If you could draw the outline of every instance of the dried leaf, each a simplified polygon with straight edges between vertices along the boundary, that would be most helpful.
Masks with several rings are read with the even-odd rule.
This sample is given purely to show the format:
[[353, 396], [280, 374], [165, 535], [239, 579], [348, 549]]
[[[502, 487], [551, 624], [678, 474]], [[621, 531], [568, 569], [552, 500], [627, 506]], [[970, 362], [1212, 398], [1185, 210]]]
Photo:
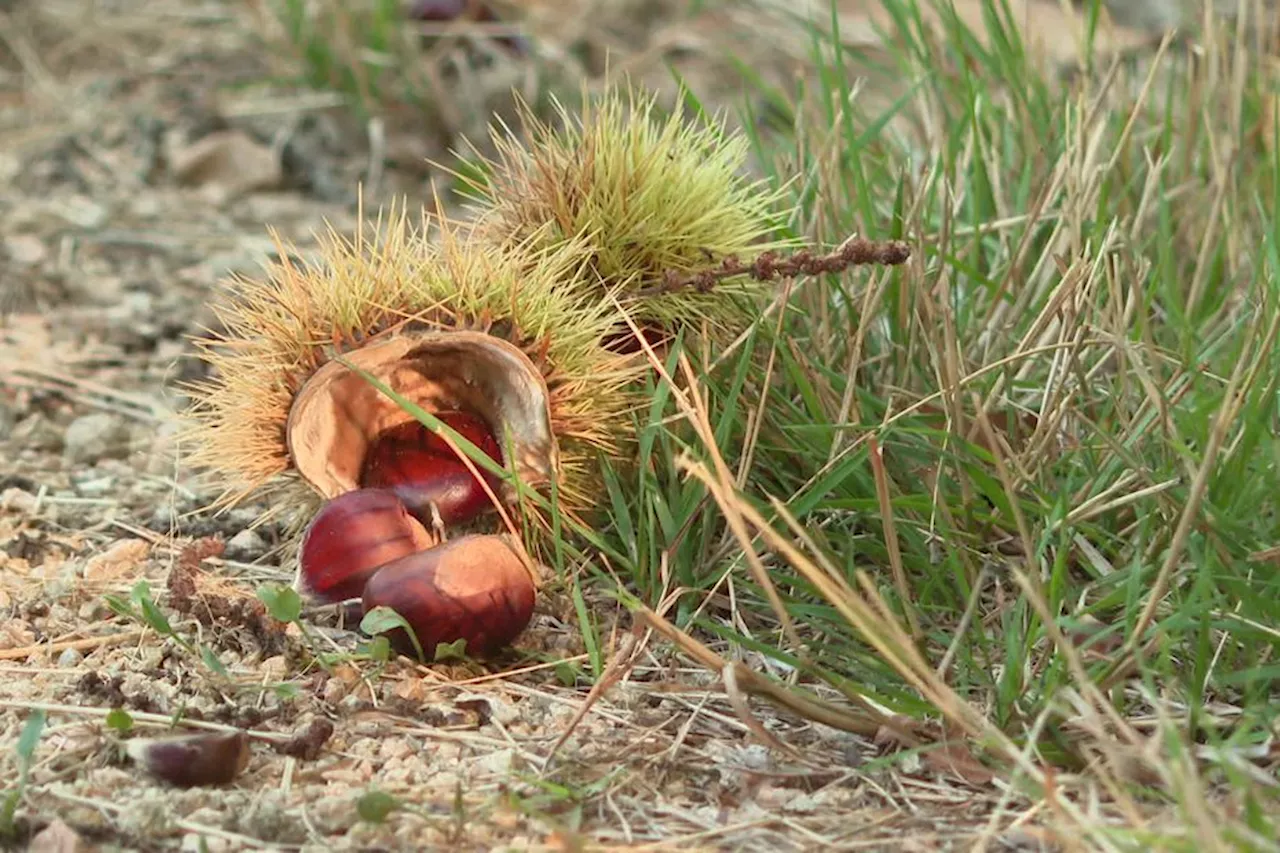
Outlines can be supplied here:
[[141, 565], [149, 555], [151, 547], [148, 542], [136, 538], [120, 539], [102, 552], [91, 557], [86, 563], [83, 573], [84, 580], [89, 582], [104, 583], [141, 574]]
[[242, 131], [230, 130], [204, 136], [192, 144], [172, 146], [169, 155], [170, 168], [174, 176], [180, 183], [208, 188], [224, 199], [233, 198], [249, 192], [274, 188], [280, 185], [283, 179], [283, 166], [278, 152], [260, 143]]

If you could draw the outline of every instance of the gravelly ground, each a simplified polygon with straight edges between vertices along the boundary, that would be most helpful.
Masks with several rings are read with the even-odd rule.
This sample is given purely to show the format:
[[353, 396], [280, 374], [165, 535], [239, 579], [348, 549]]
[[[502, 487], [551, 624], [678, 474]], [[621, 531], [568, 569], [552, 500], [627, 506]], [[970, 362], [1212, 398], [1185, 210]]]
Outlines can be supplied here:
[[[342, 232], [355, 225], [355, 186], [371, 178], [369, 136], [314, 94], [262, 83], [278, 70], [243, 3], [19, 2], [0, 9], [0, 290], [8, 316], [0, 335], [0, 779], [13, 782], [18, 734], [33, 710], [44, 707], [48, 720], [16, 818], [17, 843], [41, 850], [420, 849], [550, 849], [650, 843], [657, 849], [790, 850], [841, 841], [869, 849], [944, 849], [960, 839], [993, 804], [908, 763], [889, 777], [857, 770], [878, 747], [757, 708], [766, 727], [811, 750], [804, 764], [790, 765], [749, 740], [747, 729], [703, 671], [685, 668], [657, 642], [645, 645], [629, 675], [578, 719], [588, 695], [585, 654], [570, 604], [552, 589], [516, 650], [492, 670], [344, 661], [317, 667], [309, 648], [351, 653], [360, 639], [328, 612], [309, 617], [311, 637], [271, 620], [253, 595], [259, 582], [289, 580], [275, 526], [248, 529], [261, 505], [213, 517], [199, 511], [211, 496], [182, 465], [170, 418], [184, 403], [178, 384], [200, 375], [187, 338], [215, 320], [204, 304], [215, 282], [232, 272], [253, 273], [274, 248], [266, 225], [305, 248], [326, 221]], [[158, 734], [179, 713], [191, 725], [243, 728], [253, 734], [251, 763], [229, 788], [178, 790], [157, 783], [120, 754], [121, 736], [105, 724], [111, 708], [130, 711], [138, 734]], [[403, 193], [427, 199], [426, 156], [444, 156], [409, 125], [386, 139], [366, 205]], [[113, 613], [103, 596], [125, 596], [143, 578], [182, 638], [212, 650], [227, 677], [174, 642]], [[373, 788], [398, 796], [408, 805], [378, 824], [361, 819], [358, 803]], [[607, 634], [616, 647], [630, 635], [624, 624]], [[615, 616], [602, 604], [597, 614], [607, 626]]]

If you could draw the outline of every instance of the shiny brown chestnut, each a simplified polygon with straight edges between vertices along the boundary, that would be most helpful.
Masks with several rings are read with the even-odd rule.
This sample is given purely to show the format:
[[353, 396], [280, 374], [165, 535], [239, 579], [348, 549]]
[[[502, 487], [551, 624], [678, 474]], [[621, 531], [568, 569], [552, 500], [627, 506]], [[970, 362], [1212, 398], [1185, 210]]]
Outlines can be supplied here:
[[[466, 640], [465, 652], [474, 658], [492, 655], [508, 644], [527, 627], [532, 615], [536, 592], [532, 577], [518, 554], [501, 535], [467, 535], [431, 549], [403, 557], [386, 564], [369, 579], [362, 596], [365, 612], [384, 605], [399, 614], [411, 627], [428, 662], [433, 658], [437, 645]], [[404, 630], [397, 628], [386, 635], [396, 650], [410, 657], [417, 656], [412, 642]]]
[[[443, 438], [415, 420], [388, 429], [373, 441], [365, 454], [359, 481], [363, 487], [393, 490], [415, 516], [426, 524], [434, 523], [429, 507], [434, 504], [442, 522], [447, 525], [465, 523], [492, 508], [492, 501], [479, 481]], [[497, 441], [484, 420], [468, 411], [436, 412], [437, 417], [479, 448], [495, 463], [501, 463], [502, 454]], [[500, 479], [477, 463], [473, 463], [495, 494], [502, 483]]]
[[299, 592], [316, 601], [332, 603], [358, 598], [362, 595], [366, 582], [379, 567], [396, 559], [434, 546], [439, 540], [413, 517], [393, 491], [375, 489], [359, 489], [341, 495], [327, 502], [311, 521], [303, 535], [300, 549], [298, 574], [295, 585]]

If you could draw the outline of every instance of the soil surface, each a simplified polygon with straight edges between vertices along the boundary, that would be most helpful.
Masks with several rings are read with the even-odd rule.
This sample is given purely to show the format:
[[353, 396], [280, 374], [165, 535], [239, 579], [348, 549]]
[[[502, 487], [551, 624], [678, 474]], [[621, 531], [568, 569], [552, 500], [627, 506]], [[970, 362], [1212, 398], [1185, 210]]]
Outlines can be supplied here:
[[[796, 760], [759, 746], [714, 677], [688, 664], [645, 636], [625, 677], [598, 696], [590, 695], [590, 665], [569, 598], [552, 590], [512, 653], [487, 668], [369, 661], [358, 654], [365, 640], [328, 610], [304, 614], [305, 631], [273, 620], [255, 594], [261, 583], [292, 580], [278, 526], [253, 523], [267, 507], [249, 504], [218, 516], [201, 510], [215, 494], [183, 465], [172, 416], [186, 404], [180, 385], [202, 375], [189, 338], [217, 325], [207, 303], [218, 282], [233, 273], [253, 275], [277, 249], [268, 227], [306, 252], [319, 229], [353, 230], [361, 184], [367, 209], [399, 195], [427, 203], [433, 175], [425, 159], [445, 158], [457, 135], [358, 120], [329, 94], [301, 88], [280, 77], [287, 64], [253, 3], [11, 0], [0, 7], [0, 434], [0, 777], [15, 785], [20, 734], [38, 709], [47, 716], [16, 811], [14, 844], [34, 850], [393, 850], [574, 849], [579, 843], [676, 849], [795, 850], [856, 843], [858, 849], [933, 850], [968, 844], [996, 803], [996, 792], [970, 790], [919, 761], [872, 773], [860, 768], [883, 747], [751, 704], [762, 726], [808, 751]], [[125, 752], [126, 741], [168, 734], [179, 717], [182, 732], [248, 731], [249, 764], [228, 786], [182, 789], [159, 780]], [[731, 17], [705, 30], [647, 27], [637, 42], [657, 68], [665, 51], [687, 56], [698, 40], [747, 33], [750, 23]], [[651, 20], [630, 2], [574, 67], [588, 70], [626, 41], [626, 20]], [[141, 580], [178, 639], [111, 609], [109, 596], [127, 603]], [[599, 601], [607, 663], [632, 636], [626, 619]], [[546, 41], [542, 50], [570, 68], [568, 46]], [[1005, 843], [1035, 849], [1028, 829]]]

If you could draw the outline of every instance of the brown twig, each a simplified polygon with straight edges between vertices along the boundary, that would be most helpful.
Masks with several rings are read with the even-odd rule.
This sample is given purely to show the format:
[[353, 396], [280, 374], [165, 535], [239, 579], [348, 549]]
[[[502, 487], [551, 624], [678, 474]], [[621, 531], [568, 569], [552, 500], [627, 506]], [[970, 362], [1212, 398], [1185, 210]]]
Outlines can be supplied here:
[[669, 270], [664, 275], [662, 284], [639, 290], [636, 295], [641, 298], [660, 295], [690, 288], [707, 293], [719, 282], [729, 278], [746, 275], [760, 282], [774, 281], [780, 278], [791, 278], [840, 272], [852, 266], [873, 265], [893, 266], [905, 263], [912, 253], [909, 245], [902, 241], [874, 241], [861, 238], [850, 238], [830, 253], [820, 255], [804, 248], [784, 258], [774, 251], [764, 252], [752, 261], [744, 263], [735, 256], [727, 256], [718, 266], [697, 272], [685, 273]]
[[660, 615], [647, 607], [640, 606], [634, 612], [637, 621], [651, 628], [705, 668], [723, 674], [726, 667], [732, 665], [734, 669], [734, 686], [744, 693], [761, 697], [800, 716], [835, 728], [864, 736], [873, 737], [885, 726], [913, 745], [917, 745], [920, 741], [896, 721], [881, 714], [873, 709], [838, 708], [823, 701], [786, 688], [767, 679], [740, 663], [730, 663], [698, 640], [677, 628]]
[[55, 653], [68, 650], [85, 651], [111, 645], [132, 641], [142, 637], [145, 631], [137, 630], [111, 635], [50, 643], [36, 644], [27, 646], [0, 650], [0, 660], [18, 660], [42, 653]]

